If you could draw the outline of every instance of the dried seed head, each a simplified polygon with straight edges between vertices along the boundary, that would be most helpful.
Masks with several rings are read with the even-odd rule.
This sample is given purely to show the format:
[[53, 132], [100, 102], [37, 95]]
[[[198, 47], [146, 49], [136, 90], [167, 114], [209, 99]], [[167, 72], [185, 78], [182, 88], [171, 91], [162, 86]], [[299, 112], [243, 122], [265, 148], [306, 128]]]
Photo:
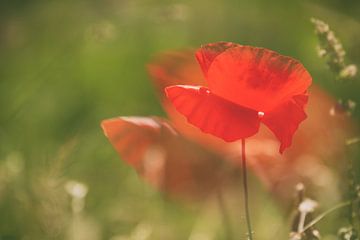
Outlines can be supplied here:
[[344, 227], [339, 229], [338, 234], [340, 240], [359, 240], [358, 233], [354, 228], [350, 226], [351, 227]]
[[317, 229], [313, 229], [311, 232], [311, 234], [314, 239], [315, 240], [321, 239], [321, 237], [320, 233]]
[[326, 56], [327, 54], [327, 53], [326, 49], [322, 48], [319, 46], [317, 46], [317, 52], [319, 57], [322, 58]]
[[70, 196], [74, 198], [84, 198], [86, 195], [88, 191], [88, 187], [84, 184], [80, 182], [72, 180], [69, 181], [65, 183], [65, 189]]
[[315, 18], [311, 18], [311, 22], [315, 25], [315, 31], [320, 34], [323, 34], [328, 32], [329, 30], [329, 25], [324, 22], [320, 20]]
[[316, 207], [317, 209], [318, 204], [317, 202], [311, 199], [307, 198], [302, 201], [304, 202], [301, 202], [298, 208], [299, 211], [303, 213], [309, 213], [315, 211]]
[[346, 79], [350, 78], [354, 78], [356, 76], [357, 72], [357, 66], [353, 64], [351, 64], [346, 66], [341, 70], [340, 74], [340, 78]]
[[343, 114], [352, 115], [356, 108], [356, 102], [350, 99], [346, 100], [339, 99], [337, 103], [330, 109], [329, 113], [332, 117], [333, 116], [340, 114]]
[[321, 20], [315, 18], [311, 18], [311, 22], [314, 24], [315, 32], [318, 37], [319, 42], [319, 46], [317, 46], [317, 50], [318, 54], [321, 58], [325, 58], [330, 69], [337, 75], [338, 79], [349, 79], [355, 77], [357, 72], [357, 68], [354, 64], [346, 65], [345, 62], [345, 57], [346, 53], [344, 49], [342, 44], [335, 34], [330, 28], [328, 24]]
[[291, 232], [289, 238], [289, 240], [303, 240], [304, 234], [303, 234], [296, 232]]

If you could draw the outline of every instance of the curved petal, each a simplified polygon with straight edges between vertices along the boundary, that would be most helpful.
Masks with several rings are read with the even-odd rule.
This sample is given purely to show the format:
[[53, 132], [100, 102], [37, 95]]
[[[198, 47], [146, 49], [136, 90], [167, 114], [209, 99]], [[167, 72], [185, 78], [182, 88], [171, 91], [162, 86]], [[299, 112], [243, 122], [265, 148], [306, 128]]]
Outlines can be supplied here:
[[240, 45], [234, 43], [228, 42], [218, 42], [216, 43], [211, 43], [203, 46], [198, 50], [197, 51], [195, 55], [200, 65], [205, 77], [207, 77], [208, 71], [209, 68], [215, 58], [220, 54], [226, 50], [233, 47], [240, 46]]
[[224, 150], [228, 144], [221, 139], [212, 135], [203, 133], [200, 129], [191, 124], [189, 124], [184, 116], [175, 109], [173, 105], [165, 96], [164, 88], [168, 86], [180, 84], [185, 85], [197, 85], [206, 86], [207, 84], [201, 69], [194, 56], [195, 52], [195, 49], [188, 49], [186, 50], [171, 51], [162, 53], [156, 55], [147, 66], [147, 70], [151, 80], [160, 97], [163, 108], [171, 122], [172, 126], [181, 134], [189, 139], [200, 143], [209, 149], [213, 149], [215, 148], [224, 152]]
[[262, 119], [262, 121], [275, 135], [279, 140], [281, 144], [279, 151], [282, 154], [285, 149], [291, 145], [293, 135], [298, 128], [299, 124], [307, 118], [307, 116], [304, 111], [305, 106], [308, 100], [308, 95], [306, 94], [296, 95], [296, 96], [275, 108], [273, 111], [266, 113]]
[[196, 199], [200, 200], [212, 193], [218, 187], [226, 182], [225, 180], [232, 177], [228, 167], [219, 155], [205, 149], [201, 146], [187, 140], [173, 130], [171, 125], [164, 119], [153, 117], [120, 117], [106, 120], [101, 124], [105, 134], [108, 138], [122, 159], [131, 165], [144, 180], [153, 186], [173, 197], [179, 197], [183, 199]]
[[213, 94], [206, 87], [179, 85], [168, 87], [165, 89], [168, 97], [178, 111], [184, 115], [190, 123], [201, 129], [204, 133], [209, 133], [229, 142], [254, 135], [258, 131], [260, 121], [258, 116], [258, 112], [248, 108], [240, 106], [224, 99]]
[[194, 50], [188, 49], [189, 50], [172, 51], [161, 53], [156, 55], [147, 66], [147, 70], [151, 80], [158, 93], [163, 100], [164, 98], [164, 88], [171, 85], [176, 85], [180, 84], [185, 85], [199, 85], [206, 86], [207, 84], [201, 71], [201, 70], [194, 57]]
[[[109, 140], [116, 150], [126, 162], [136, 168], [141, 163], [141, 159], [149, 145], [154, 144], [159, 141], [162, 135], [172, 135], [177, 133], [170, 127], [166, 121], [158, 118], [140, 117], [119, 117], [102, 121], [101, 126], [105, 135]], [[128, 146], [136, 146], [136, 148], [131, 148]]]
[[310, 85], [312, 80], [310, 75], [300, 62], [296, 60], [267, 49], [248, 46], [236, 46], [228, 49], [222, 53], [216, 56], [209, 68], [207, 78], [209, 89], [215, 94], [240, 105], [263, 112], [269, 112], [278, 105], [291, 99], [294, 95], [298, 95], [304, 93]]

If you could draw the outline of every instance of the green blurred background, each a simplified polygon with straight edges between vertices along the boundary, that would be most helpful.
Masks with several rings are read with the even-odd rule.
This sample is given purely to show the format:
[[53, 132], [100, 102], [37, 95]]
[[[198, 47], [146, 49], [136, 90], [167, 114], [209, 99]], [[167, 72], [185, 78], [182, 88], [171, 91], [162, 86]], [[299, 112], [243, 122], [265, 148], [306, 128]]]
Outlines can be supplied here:
[[[196, 240], [223, 239], [220, 231], [215, 238], [192, 234], [201, 219], [205, 218], [205, 232], [212, 230], [212, 223], [199, 208], [168, 200], [141, 180], [131, 168], [120, 160], [103, 134], [99, 124], [102, 119], [123, 115], [165, 115], [150, 83], [144, 66], [154, 54], [160, 51], [185, 48], [222, 40], [269, 48], [301, 60], [313, 75], [314, 81], [330, 91], [336, 96], [346, 96], [360, 103], [359, 81], [334, 85], [334, 76], [328, 70], [323, 60], [318, 57], [315, 49], [317, 40], [310, 18], [315, 17], [325, 20], [336, 32], [347, 51], [347, 61], [360, 65], [360, 2], [356, 0], [303, 1], [233, 0], [214, 1], [196, 0], [173, 1], [149, 0], [0, 0], [0, 240], [23, 239], [109, 239], [113, 240], [130, 239]], [[279, 223], [279, 239], [286, 239], [288, 228], [286, 220], [266, 192], [258, 193], [269, 206], [263, 215], [268, 216], [268, 221]], [[82, 215], [74, 214], [74, 204], [80, 204]], [[359, 119], [359, 110], [353, 117]], [[87, 187], [88, 193], [83, 199]]]

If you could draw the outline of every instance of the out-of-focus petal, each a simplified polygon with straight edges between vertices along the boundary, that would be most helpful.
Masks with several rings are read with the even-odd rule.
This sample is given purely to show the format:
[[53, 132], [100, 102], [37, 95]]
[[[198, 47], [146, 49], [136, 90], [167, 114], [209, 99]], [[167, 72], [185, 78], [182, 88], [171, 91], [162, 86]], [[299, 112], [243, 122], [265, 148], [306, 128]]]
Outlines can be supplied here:
[[110, 141], [116, 150], [126, 162], [134, 167], [139, 167], [142, 163], [142, 158], [145, 154], [145, 152], [150, 145], [157, 143], [163, 134], [168, 135], [175, 134], [175, 131], [170, 127], [166, 121], [159, 118], [139, 117], [119, 117], [102, 121], [101, 125], [105, 135]]
[[248, 46], [237, 46], [229, 48], [214, 58], [209, 68], [206, 76], [210, 90], [215, 94], [240, 105], [262, 112], [270, 111], [278, 105], [289, 100], [294, 96], [304, 93], [310, 85], [312, 80], [310, 75], [300, 62], [290, 57], [284, 56], [267, 49]]
[[224, 183], [224, 178], [230, 177], [229, 170], [226, 166], [226, 163], [216, 154], [207, 150], [201, 146], [187, 140], [177, 134], [170, 124], [164, 119], [153, 117], [119, 117], [102, 121], [102, 127], [105, 134], [116, 150], [121, 158], [128, 163], [148, 182], [155, 187], [171, 196], [183, 199], [202, 199], [212, 193], [219, 186]]
[[258, 112], [248, 108], [240, 106], [215, 95], [211, 93], [208, 89], [204, 87], [181, 85], [167, 87], [166, 90], [167, 96], [174, 105], [177, 110], [186, 117], [189, 122], [199, 128], [205, 133], [209, 133], [222, 139], [229, 142], [248, 137], [254, 135], [258, 130], [260, 121], [258, 116]]
[[279, 139], [280, 143], [280, 147], [279, 152], [282, 153], [285, 149], [291, 145], [292, 139], [295, 132], [298, 128], [300, 123], [305, 120], [307, 116], [304, 111], [304, 109], [308, 99], [308, 94], [303, 94], [292, 97], [293, 98], [278, 106], [270, 112], [266, 113], [262, 119], [262, 121], [275, 135]]
[[[338, 185], [339, 177], [338, 173], [342, 171], [347, 166], [343, 164], [346, 158], [345, 153], [346, 148], [345, 143], [346, 139], [353, 135], [357, 132], [354, 124], [346, 114], [331, 116], [329, 112], [333, 105], [336, 104], [336, 100], [325, 91], [314, 84], [309, 90], [310, 96], [307, 111], [308, 119], [301, 124], [293, 138], [292, 146], [285, 151], [283, 155], [279, 154], [277, 141], [269, 129], [265, 127], [261, 127], [259, 133], [247, 141], [248, 157], [249, 165], [262, 182], [270, 192], [285, 204], [293, 201], [294, 187], [297, 183], [302, 182], [306, 185], [308, 191], [314, 193], [319, 201], [334, 204], [337, 200], [339, 188], [333, 187]], [[232, 155], [235, 163], [239, 161], [239, 152], [241, 148], [240, 144], [233, 144]]]
[[162, 100], [164, 100], [164, 88], [171, 85], [199, 85], [206, 86], [207, 84], [199, 67], [194, 56], [194, 50], [185, 50], [181, 51], [176, 51], [166, 52], [156, 55], [152, 60], [147, 66], [147, 70], [151, 80]]
[[216, 43], [212, 43], [202, 46], [196, 53], [196, 57], [200, 65], [202, 70], [205, 77], [207, 77], [209, 68], [212, 63], [217, 56], [222, 53], [227, 49], [239, 46], [241, 45], [229, 42], [218, 42]]

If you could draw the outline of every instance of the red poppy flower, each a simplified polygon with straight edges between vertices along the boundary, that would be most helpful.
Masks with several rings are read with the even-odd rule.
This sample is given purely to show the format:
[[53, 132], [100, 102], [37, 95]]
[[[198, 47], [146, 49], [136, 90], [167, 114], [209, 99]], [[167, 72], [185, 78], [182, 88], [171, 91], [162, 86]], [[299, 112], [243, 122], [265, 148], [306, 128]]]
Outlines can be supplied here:
[[[199, 66], [194, 57], [194, 50], [173, 51], [157, 54], [148, 65], [148, 71], [154, 86], [170, 121], [157, 117], [119, 117], [102, 121], [102, 127], [106, 135], [122, 159], [135, 169], [144, 180], [170, 196], [183, 199], [202, 199], [214, 190], [220, 184], [234, 183], [234, 176], [230, 176], [232, 172], [229, 163], [239, 164], [241, 142], [226, 143], [221, 139], [209, 134], [205, 134], [200, 130], [187, 122], [185, 117], [176, 110], [166, 97], [163, 90], [166, 86], [181, 84], [206, 86], [206, 82]], [[271, 132], [262, 126], [257, 136], [247, 140], [249, 166], [270, 192], [284, 203], [290, 203], [293, 197], [294, 185], [301, 181], [320, 198], [333, 199], [336, 182], [337, 176], [328, 165], [343, 167], [339, 159], [343, 159], [344, 147], [343, 143], [353, 130], [353, 123], [344, 115], [329, 116], [329, 110], [337, 101], [315, 85], [310, 90], [312, 96], [308, 105], [308, 119], [299, 129], [294, 139], [294, 146], [282, 155], [278, 153], [277, 141]], [[329, 179], [335, 183], [329, 185]]]
[[301, 63], [289, 57], [283, 56], [271, 50], [225, 42], [220, 42], [203, 46], [195, 54], [209, 86], [178, 85], [166, 87], [166, 94], [177, 110], [187, 118], [188, 122], [199, 128], [205, 133], [209, 133], [226, 141], [230, 142], [249, 137], [257, 133], [261, 122], [265, 124], [275, 135], [281, 143], [279, 151], [282, 152], [291, 145], [292, 137], [301, 122], [307, 118], [304, 109], [308, 99], [307, 90], [313, 80]]

